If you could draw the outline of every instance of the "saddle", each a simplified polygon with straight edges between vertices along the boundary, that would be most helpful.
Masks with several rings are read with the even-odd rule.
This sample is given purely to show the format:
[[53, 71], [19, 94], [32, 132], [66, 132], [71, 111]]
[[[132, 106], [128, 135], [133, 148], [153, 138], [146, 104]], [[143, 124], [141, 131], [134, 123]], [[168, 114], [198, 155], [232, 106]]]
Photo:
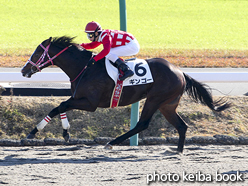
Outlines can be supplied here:
[[[136, 58], [131, 58], [133, 59], [124, 60], [131, 70], [133, 70], [134, 74], [132, 77], [128, 78], [123, 81], [123, 86], [133, 86], [138, 85], [151, 83], [153, 82], [153, 78], [148, 64], [145, 60]], [[107, 72], [109, 76], [115, 83], [116, 85], [119, 74], [119, 72], [115, 64], [106, 58], [105, 60], [105, 64]]]
[[112, 108], [117, 107], [119, 103], [119, 99], [121, 95], [123, 87], [126, 86], [132, 86], [145, 84], [152, 83], [153, 79], [149, 66], [145, 60], [141, 59], [132, 58], [132, 59], [125, 60], [127, 65], [134, 73], [134, 75], [129, 78], [125, 79], [124, 81], [120, 81], [119, 78], [121, 75], [115, 64], [111, 61], [107, 59], [105, 60], [105, 64], [108, 75], [110, 76], [115, 83], [115, 87], [113, 91], [112, 97], [110, 103], [110, 107]]

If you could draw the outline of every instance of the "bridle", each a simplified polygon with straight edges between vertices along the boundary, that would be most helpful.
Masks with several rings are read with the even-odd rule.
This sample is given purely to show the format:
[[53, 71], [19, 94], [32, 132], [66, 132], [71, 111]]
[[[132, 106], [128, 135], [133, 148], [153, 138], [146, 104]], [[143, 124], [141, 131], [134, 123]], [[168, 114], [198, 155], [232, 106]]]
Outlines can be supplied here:
[[[38, 71], [41, 71], [41, 68], [47, 64], [50, 63], [53, 65], [54, 65], [53, 60], [61, 54], [71, 46], [71, 45], [65, 48], [51, 58], [49, 54], [48, 53], [49, 48], [51, 44], [50, 42], [49, 45], [46, 47], [44, 47], [41, 43], [40, 45], [44, 50], [44, 51], [37, 62], [35, 64], [31, 59], [33, 55], [33, 53], [31, 56], [29, 60], [27, 61], [32, 65], [31, 70], [31, 72], [34, 73]], [[83, 69], [76, 77], [74, 80], [70, 80], [71, 83], [75, 81], [80, 77], [79, 81], [76, 86], [76, 88], [73, 95], [74, 98], [76, 93], [80, 80], [81, 82], [81, 79], [84, 74], [86, 69], [87, 69], [87, 64]], [[48, 59], [45, 63], [44, 60], [47, 55]], [[33, 69], [34, 66], [37, 69]]]
[[[31, 61], [31, 59], [33, 55], [33, 53], [31, 56], [29, 60], [28, 59], [28, 64], [29, 62], [32, 66], [31, 69], [32, 73], [39, 71], [41, 71], [41, 68], [47, 64], [50, 63], [53, 65], [54, 65], [53, 60], [66, 50], [71, 46], [69, 46], [67, 47], [62, 50], [57, 54], [55, 55], [51, 58], [49, 54], [48, 53], [49, 48], [51, 44], [50, 42], [49, 45], [46, 47], [44, 47], [41, 43], [40, 45], [44, 50], [43, 54], [40, 56], [39, 60], [35, 63]], [[48, 59], [45, 63], [44, 60], [47, 55]], [[37, 67], [36, 68], [34, 71], [33, 67]]]

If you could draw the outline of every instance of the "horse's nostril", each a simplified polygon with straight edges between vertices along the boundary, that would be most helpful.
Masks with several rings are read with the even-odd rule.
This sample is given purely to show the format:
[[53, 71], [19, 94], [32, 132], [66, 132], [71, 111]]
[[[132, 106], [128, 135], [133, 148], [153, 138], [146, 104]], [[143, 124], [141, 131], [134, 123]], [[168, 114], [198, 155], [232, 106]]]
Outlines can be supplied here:
[[25, 71], [23, 67], [21, 70], [21, 73], [25, 73]]

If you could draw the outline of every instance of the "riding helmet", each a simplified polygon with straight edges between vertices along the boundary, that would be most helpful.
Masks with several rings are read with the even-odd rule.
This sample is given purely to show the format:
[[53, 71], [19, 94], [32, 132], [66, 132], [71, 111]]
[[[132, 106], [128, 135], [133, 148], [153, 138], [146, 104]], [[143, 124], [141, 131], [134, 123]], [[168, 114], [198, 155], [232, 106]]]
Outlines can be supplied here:
[[91, 22], [90, 22], [86, 25], [85, 30], [86, 33], [90, 33], [98, 31], [102, 31], [101, 25], [98, 23], [93, 21]]

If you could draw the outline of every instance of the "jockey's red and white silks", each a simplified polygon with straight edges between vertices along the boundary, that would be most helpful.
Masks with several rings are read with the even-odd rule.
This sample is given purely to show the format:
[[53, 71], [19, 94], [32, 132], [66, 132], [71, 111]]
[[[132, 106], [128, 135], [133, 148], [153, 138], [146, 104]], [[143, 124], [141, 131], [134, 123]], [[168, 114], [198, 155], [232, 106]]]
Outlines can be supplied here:
[[[140, 47], [138, 42], [132, 34], [123, 31], [115, 30], [111, 30], [107, 29], [102, 31], [97, 41], [96, 41], [89, 43], [82, 43], [81, 46], [86, 49], [93, 49], [97, 47], [101, 44], [103, 44], [103, 49], [99, 54], [94, 57], [95, 61], [97, 61], [105, 57], [114, 62], [118, 59], [119, 56], [131, 56], [137, 54], [139, 51]], [[120, 50], [117, 49], [121, 48], [120, 49]]]
[[138, 41], [135, 39], [128, 43], [128, 44], [113, 48], [111, 48], [109, 53], [105, 57], [113, 62], [115, 62], [118, 58], [120, 56], [130, 56], [135, 55], [139, 52], [140, 48]]

